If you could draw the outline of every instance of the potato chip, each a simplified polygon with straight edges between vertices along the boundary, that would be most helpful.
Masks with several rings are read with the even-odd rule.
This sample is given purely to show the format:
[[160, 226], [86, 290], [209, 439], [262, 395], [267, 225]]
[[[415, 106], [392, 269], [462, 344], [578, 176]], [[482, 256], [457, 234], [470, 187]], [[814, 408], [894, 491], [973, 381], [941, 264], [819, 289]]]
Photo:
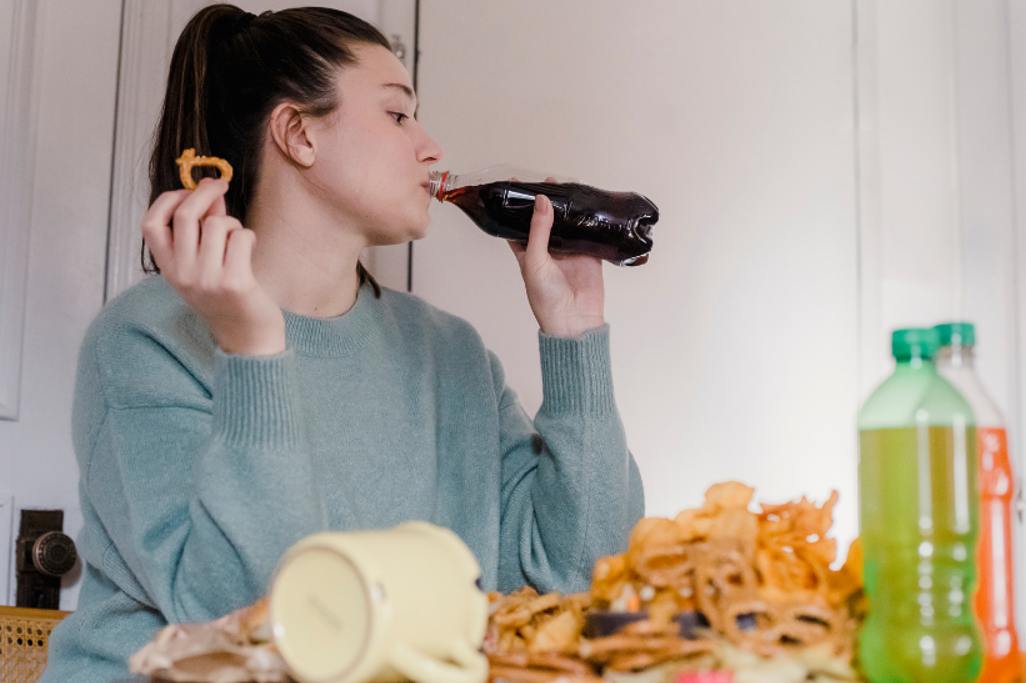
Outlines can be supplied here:
[[710, 486], [705, 495], [705, 507], [714, 511], [718, 511], [734, 509], [747, 510], [754, 495], [754, 488], [748, 486], [738, 482], [726, 482]]

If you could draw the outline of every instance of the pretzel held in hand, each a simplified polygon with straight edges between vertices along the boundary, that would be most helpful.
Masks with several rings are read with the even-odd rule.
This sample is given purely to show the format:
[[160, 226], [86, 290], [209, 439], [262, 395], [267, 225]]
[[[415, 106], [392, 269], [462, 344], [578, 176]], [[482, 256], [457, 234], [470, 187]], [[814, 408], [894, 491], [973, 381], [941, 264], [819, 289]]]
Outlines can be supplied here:
[[180, 157], [176, 159], [180, 172], [180, 177], [183, 187], [190, 190], [195, 189], [196, 184], [192, 176], [192, 168], [198, 166], [204, 166], [217, 168], [220, 174], [220, 179], [230, 183], [233, 173], [232, 166], [226, 160], [211, 156], [196, 156], [194, 148], [189, 148], [184, 150]]

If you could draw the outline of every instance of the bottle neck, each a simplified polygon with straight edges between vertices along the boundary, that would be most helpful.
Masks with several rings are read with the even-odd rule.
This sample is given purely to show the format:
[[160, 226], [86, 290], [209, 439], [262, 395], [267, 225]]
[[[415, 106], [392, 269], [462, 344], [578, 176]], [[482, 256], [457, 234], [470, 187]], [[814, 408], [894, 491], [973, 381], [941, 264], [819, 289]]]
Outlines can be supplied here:
[[944, 347], [938, 352], [936, 360], [938, 366], [954, 369], [960, 369], [973, 370], [975, 362], [975, 349], [971, 346], [954, 345]]
[[443, 203], [445, 195], [453, 189], [456, 181], [456, 176], [448, 171], [432, 171], [429, 178], [428, 189], [431, 196]]
[[907, 359], [896, 359], [896, 372], [900, 373], [921, 372], [925, 371], [932, 372], [936, 370], [933, 360], [920, 357], [915, 357]]
[[939, 351], [936, 359], [938, 372], [951, 382], [966, 397], [976, 414], [976, 423], [978, 427], [1001, 427], [1005, 424], [1002, 413], [982, 382], [975, 368], [975, 352], [973, 346], [958, 346], [945, 347]]

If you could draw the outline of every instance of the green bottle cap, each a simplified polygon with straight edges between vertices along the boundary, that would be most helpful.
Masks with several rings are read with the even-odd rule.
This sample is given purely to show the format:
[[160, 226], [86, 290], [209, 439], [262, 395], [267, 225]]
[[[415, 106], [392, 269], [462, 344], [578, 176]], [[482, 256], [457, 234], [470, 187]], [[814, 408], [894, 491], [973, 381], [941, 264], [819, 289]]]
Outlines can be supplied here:
[[906, 328], [892, 331], [892, 354], [897, 361], [905, 361], [917, 358], [928, 360], [932, 359], [939, 347], [939, 336], [935, 328]]
[[934, 327], [938, 334], [940, 346], [961, 346], [970, 347], [975, 345], [975, 327], [972, 323], [961, 321], [940, 324]]

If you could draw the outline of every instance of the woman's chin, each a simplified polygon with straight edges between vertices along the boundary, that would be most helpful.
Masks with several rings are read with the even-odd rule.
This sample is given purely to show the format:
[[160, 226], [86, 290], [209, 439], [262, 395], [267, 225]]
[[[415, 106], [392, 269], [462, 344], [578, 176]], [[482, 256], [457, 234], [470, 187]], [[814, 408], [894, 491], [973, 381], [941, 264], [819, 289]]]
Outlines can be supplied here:
[[422, 239], [427, 235], [428, 229], [428, 225], [420, 226], [412, 226], [405, 230], [388, 234], [378, 235], [376, 239], [371, 240], [370, 246], [378, 247], [399, 245]]
[[408, 235], [404, 242], [414, 241], [422, 239], [427, 236], [430, 224], [430, 220], [426, 215], [423, 219], [412, 225]]

